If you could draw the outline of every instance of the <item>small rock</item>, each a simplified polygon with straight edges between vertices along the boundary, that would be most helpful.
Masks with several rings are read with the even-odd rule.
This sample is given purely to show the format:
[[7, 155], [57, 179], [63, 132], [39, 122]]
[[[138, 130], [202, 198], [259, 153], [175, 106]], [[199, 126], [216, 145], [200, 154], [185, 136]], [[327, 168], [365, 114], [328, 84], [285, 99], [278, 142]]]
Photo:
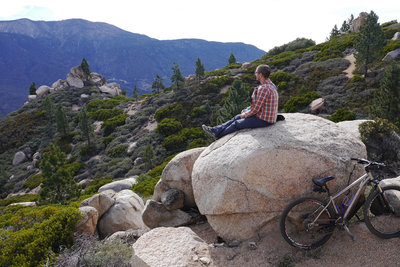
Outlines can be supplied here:
[[201, 260], [199, 261], [206, 265], [209, 265], [211, 261], [209, 258], [205, 257], [202, 257], [198, 260]]
[[257, 244], [255, 243], [257, 242], [249, 242], [248, 245], [250, 249], [254, 250], [258, 248]]

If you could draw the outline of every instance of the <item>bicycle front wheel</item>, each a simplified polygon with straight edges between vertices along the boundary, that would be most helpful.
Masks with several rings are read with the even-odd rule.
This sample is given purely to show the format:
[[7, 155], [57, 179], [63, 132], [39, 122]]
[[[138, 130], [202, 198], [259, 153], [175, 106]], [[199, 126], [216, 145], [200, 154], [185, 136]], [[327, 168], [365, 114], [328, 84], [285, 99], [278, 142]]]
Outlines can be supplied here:
[[295, 247], [303, 249], [313, 249], [321, 246], [328, 241], [332, 234], [335, 226], [332, 214], [329, 209], [325, 208], [325, 203], [317, 198], [309, 197], [305, 197], [297, 200], [288, 205], [283, 212], [280, 221], [280, 230], [283, 237], [289, 244]]
[[400, 186], [392, 186], [382, 187], [382, 193], [377, 190], [375, 190], [369, 195], [364, 208], [364, 216], [366, 225], [370, 231], [378, 237], [387, 239], [396, 237], [400, 237]]

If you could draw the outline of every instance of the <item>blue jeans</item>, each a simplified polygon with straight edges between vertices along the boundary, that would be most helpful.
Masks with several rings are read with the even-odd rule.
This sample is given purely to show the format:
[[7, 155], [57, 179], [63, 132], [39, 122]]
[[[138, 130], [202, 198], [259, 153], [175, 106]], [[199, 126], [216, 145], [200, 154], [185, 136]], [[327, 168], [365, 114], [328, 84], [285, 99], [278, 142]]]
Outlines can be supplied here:
[[254, 128], [266, 127], [272, 124], [270, 123], [269, 123], [254, 116], [246, 118], [241, 119], [240, 115], [236, 115], [235, 117], [228, 121], [220, 125], [218, 125], [212, 128], [212, 132], [215, 134], [218, 139], [226, 135], [239, 130], [241, 129]]

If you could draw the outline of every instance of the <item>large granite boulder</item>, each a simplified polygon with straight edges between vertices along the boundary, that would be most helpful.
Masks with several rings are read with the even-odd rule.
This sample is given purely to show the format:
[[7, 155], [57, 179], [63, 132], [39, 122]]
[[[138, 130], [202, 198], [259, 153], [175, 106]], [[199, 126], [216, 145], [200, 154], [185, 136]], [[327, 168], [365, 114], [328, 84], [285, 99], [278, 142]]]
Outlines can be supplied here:
[[51, 89], [49, 86], [44, 85], [40, 86], [36, 91], [36, 95], [39, 97], [42, 97], [50, 93]]
[[148, 200], [143, 210], [142, 215], [143, 222], [150, 228], [163, 227], [175, 227], [187, 225], [192, 222], [192, 217], [187, 213], [179, 209], [172, 210], [168, 210], [162, 203], [157, 202], [153, 200]]
[[136, 178], [137, 177], [130, 177], [132, 178], [128, 178], [121, 180], [112, 182], [102, 186], [98, 189], [98, 192], [102, 192], [110, 189], [116, 192], [118, 192], [126, 189], [130, 189], [133, 185], [137, 183]]
[[130, 190], [123, 190], [114, 195], [115, 201], [114, 205], [100, 218], [98, 224], [98, 228], [100, 237], [103, 238], [108, 236], [118, 231], [123, 231], [131, 229], [138, 229], [145, 230], [149, 228], [143, 223], [142, 217], [142, 213], [144, 206], [143, 200], [136, 194]]
[[254, 236], [265, 228], [275, 227], [278, 231], [277, 220], [285, 206], [296, 198], [312, 194], [312, 185], [311, 178], [332, 175], [337, 178], [329, 183], [329, 187], [333, 193], [363, 172], [358, 166], [352, 171], [355, 164], [350, 157], [361, 157], [366, 158], [367, 154], [365, 146], [357, 137], [330, 121], [313, 115], [295, 113], [285, 114], [286, 120], [266, 128], [250, 129], [239, 131], [226, 136], [213, 143], [200, 154], [193, 167], [192, 182], [195, 201], [201, 214], [205, 215], [212, 228], [223, 238], [229, 240], [237, 239], [243, 240]]
[[112, 96], [118, 96], [122, 94], [120, 87], [120, 85], [116, 83], [108, 83], [110, 84], [105, 84], [99, 87], [99, 90], [103, 93], [110, 94]]
[[115, 200], [107, 195], [102, 193], [100, 193], [82, 201], [80, 205], [80, 207], [90, 206], [91, 207], [95, 208], [98, 212], [98, 217], [100, 218], [115, 202]]
[[199, 266], [216, 266], [211, 259], [211, 254], [207, 243], [204, 241], [195, 233], [191, 229], [187, 227], [171, 228], [173, 227], [161, 227], [151, 230], [143, 235], [133, 244], [134, 254], [132, 261], [131, 266]]
[[96, 229], [97, 224], [99, 216], [98, 211], [94, 208], [90, 206], [79, 207], [79, 209], [82, 215], [80, 221], [77, 223], [76, 228], [76, 233], [84, 235], [85, 234], [93, 235]]
[[186, 209], [191, 208], [196, 206], [194, 199], [192, 185], [192, 172], [194, 163], [200, 154], [204, 151], [205, 147], [201, 147], [185, 151], [179, 154], [172, 159], [167, 165], [164, 169], [161, 178], [155, 187], [154, 192], [152, 199], [156, 201], [161, 202], [162, 194], [172, 188], [178, 189], [184, 192], [184, 208]]

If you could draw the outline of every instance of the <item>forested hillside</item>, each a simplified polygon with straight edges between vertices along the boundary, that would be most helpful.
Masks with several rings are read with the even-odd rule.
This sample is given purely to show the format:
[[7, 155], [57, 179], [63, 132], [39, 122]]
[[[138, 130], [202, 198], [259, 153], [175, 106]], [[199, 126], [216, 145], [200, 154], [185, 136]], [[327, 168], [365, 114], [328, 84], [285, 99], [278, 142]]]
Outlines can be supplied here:
[[[193, 75], [183, 77], [179, 64], [175, 65], [168, 78], [174, 82], [168, 86], [153, 82], [153, 93], [144, 95], [132, 94], [113, 96], [100, 90], [98, 85], [85, 80], [82, 88], [69, 87], [34, 98], [21, 108], [0, 119], [0, 182], [1, 206], [23, 201], [37, 201], [41, 204], [61, 203], [73, 206], [95, 193], [101, 185], [121, 178], [138, 176], [138, 183], [131, 189], [143, 197], [150, 197], [163, 169], [170, 159], [178, 153], [192, 148], [209, 145], [213, 140], [209, 139], [201, 129], [202, 124], [215, 125], [230, 118], [250, 103], [249, 98], [254, 87], [258, 85], [254, 73], [259, 64], [269, 64], [273, 70], [271, 80], [277, 85], [279, 93], [279, 112], [311, 112], [309, 104], [315, 99], [322, 98], [325, 104], [314, 113], [336, 122], [344, 120], [378, 118], [385, 119], [385, 125], [394, 129], [400, 125], [399, 93], [400, 59], [381, 60], [390, 52], [400, 48], [400, 40], [391, 40], [396, 32], [400, 32], [400, 24], [394, 21], [379, 25], [372, 21], [375, 28], [382, 33], [380, 43], [375, 50], [360, 52], [366, 43], [363, 35], [367, 31], [337, 33], [327, 41], [317, 45], [311, 40], [300, 38], [271, 50], [260, 58], [245, 64], [239, 57], [226, 66], [215, 71], [205, 71], [203, 60], [199, 61]], [[64, 180], [68, 182], [59, 198], [52, 198], [55, 181]], [[90, 69], [98, 69], [98, 61], [86, 57]], [[70, 68], [80, 64], [85, 55], [80, 55], [80, 59], [70, 63]], [[15, 157], [19, 152], [23, 160], [15, 164]], [[357, 52], [354, 62], [347, 57]], [[375, 56], [367, 59], [362, 54], [367, 53]], [[63, 79], [69, 71], [57, 78]], [[85, 71], [83, 60], [80, 68]], [[1, 209], [0, 216], [7, 213]], [[355, 68], [348, 74], [349, 67]], [[0, 222], [0, 228], [6, 226]]]

